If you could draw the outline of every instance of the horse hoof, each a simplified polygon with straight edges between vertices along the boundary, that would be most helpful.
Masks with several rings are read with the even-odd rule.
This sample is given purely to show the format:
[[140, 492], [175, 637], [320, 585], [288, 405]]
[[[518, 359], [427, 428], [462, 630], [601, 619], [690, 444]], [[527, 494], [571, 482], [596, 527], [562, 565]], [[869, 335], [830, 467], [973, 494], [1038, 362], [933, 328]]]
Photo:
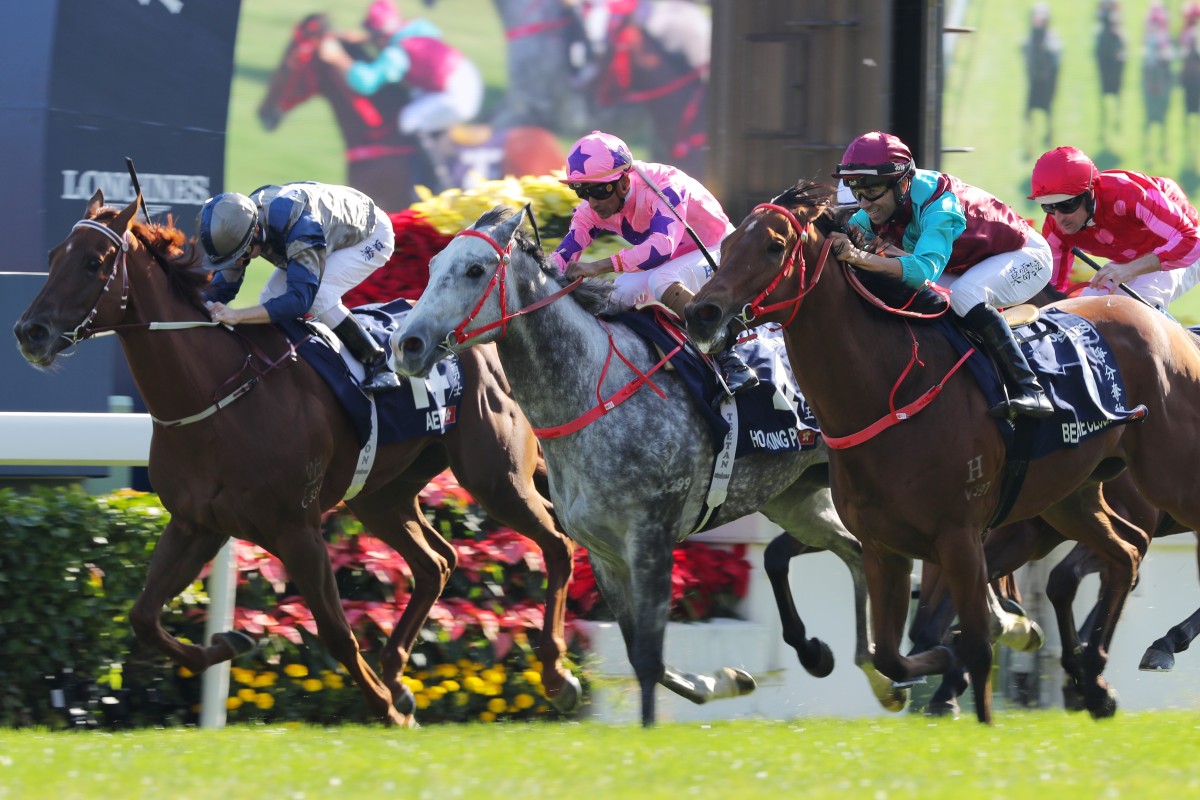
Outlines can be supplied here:
[[907, 688], [898, 687], [888, 678], [872, 668], [864, 668], [864, 672], [874, 695], [882, 707], [888, 712], [897, 713], [903, 710], [908, 705], [910, 693]]
[[932, 701], [926, 708], [924, 714], [927, 717], [949, 717], [953, 719], [958, 719], [960, 715], [960, 707], [956, 701]]
[[411, 718], [415, 713], [416, 707], [414, 694], [407, 685], [402, 685], [398, 696], [394, 697], [393, 704], [396, 711], [400, 714]]
[[1073, 681], [1069, 681], [1063, 685], [1063, 696], [1064, 708], [1068, 711], [1077, 712], [1085, 710], [1086, 704], [1083, 693]]
[[1147, 649], [1139, 665], [1139, 670], [1145, 671], [1162, 672], [1172, 671], [1175, 662], [1174, 655], [1175, 654], [1152, 647]]
[[223, 644], [231, 649], [234, 655], [230, 658], [236, 658], [252, 651], [257, 647], [257, 642], [247, 634], [236, 630], [223, 632], [212, 635], [212, 640], [214, 644], [218, 643]]
[[756, 681], [751, 674], [742, 669], [726, 667], [722, 669], [722, 676], [723, 680], [734, 688], [734, 693], [727, 696], [742, 696], [752, 693], [757, 687]]
[[1096, 720], [1114, 717], [1118, 707], [1118, 699], [1116, 691], [1111, 687], [1102, 682], [1097, 691], [1093, 696], [1092, 700], [1088, 705], [1088, 710], [1092, 718]]
[[561, 713], [568, 714], [578, 710], [582, 701], [582, 687], [580, 681], [572, 674], [568, 673], [563, 686], [555, 696], [549, 699], [552, 706]]
[[818, 639], [812, 639], [817, 649], [817, 657], [813, 664], [805, 663], [805, 659], [801, 658], [801, 663], [812, 676], [819, 678], [827, 677], [832, 671], [834, 667], [834, 657], [830, 648], [827, 644]]

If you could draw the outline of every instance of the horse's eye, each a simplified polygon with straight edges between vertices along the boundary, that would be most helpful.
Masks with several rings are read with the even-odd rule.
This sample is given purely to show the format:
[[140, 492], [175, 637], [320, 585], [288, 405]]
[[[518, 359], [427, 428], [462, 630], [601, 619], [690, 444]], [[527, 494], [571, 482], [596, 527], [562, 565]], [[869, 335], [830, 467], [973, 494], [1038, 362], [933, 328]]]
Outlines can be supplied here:
[[87, 258], [85, 265], [86, 270], [92, 273], [97, 273], [102, 269], [103, 263], [101, 259], [94, 255], [92, 255]]
[[782, 256], [786, 249], [785, 243], [777, 239], [770, 239], [766, 250], [773, 256]]
[[485, 273], [485, 268], [479, 264], [473, 264], [467, 268], [466, 275], [471, 278], [481, 278]]

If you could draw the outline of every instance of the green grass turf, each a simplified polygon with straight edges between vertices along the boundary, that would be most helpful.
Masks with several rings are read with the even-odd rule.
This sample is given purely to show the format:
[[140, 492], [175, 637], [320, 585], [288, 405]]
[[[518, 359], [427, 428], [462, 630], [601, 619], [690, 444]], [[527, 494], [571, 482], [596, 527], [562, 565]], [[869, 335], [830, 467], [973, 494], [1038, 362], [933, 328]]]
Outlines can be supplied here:
[[1000, 712], [993, 728], [968, 720], [928, 720], [919, 716], [858, 720], [801, 719], [788, 722], [745, 721], [704, 724], [664, 724], [652, 730], [594, 724], [446, 725], [405, 732], [352, 726], [333, 729], [239, 726], [222, 730], [150, 730], [127, 733], [50, 733], [32, 730], [0, 731], [0, 798], [170, 798], [174, 797], [271, 798], [625, 798], [677, 800], [681, 798], [871, 798], [1037, 798], [1183, 798], [1200, 796], [1200, 770], [1194, 757], [1200, 742], [1200, 717], [1186, 712], [1129, 713], [1098, 724], [1085, 715], [1050, 712]]

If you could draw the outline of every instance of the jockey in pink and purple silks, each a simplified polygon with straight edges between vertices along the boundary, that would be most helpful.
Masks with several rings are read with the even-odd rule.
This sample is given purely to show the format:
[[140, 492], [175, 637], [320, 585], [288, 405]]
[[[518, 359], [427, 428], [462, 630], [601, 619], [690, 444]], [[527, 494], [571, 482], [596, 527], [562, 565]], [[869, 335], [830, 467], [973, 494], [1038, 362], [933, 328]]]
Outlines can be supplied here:
[[[568, 152], [566, 177], [561, 181], [577, 193], [582, 202], [574, 210], [569, 231], [550, 258], [567, 277], [595, 277], [615, 272], [613, 302], [631, 308], [658, 300], [682, 319], [684, 306], [711, 275], [709, 261], [688, 233], [680, 217], [692, 228], [715, 263], [722, 239], [734, 229], [717, 200], [701, 183], [670, 165], [634, 161], [628, 146], [618, 137], [596, 130], [578, 140]], [[727, 388], [732, 392], [757, 384], [758, 379], [731, 347], [717, 356]], [[598, 233], [611, 230], [631, 245], [604, 259], [581, 262], [580, 257]]]

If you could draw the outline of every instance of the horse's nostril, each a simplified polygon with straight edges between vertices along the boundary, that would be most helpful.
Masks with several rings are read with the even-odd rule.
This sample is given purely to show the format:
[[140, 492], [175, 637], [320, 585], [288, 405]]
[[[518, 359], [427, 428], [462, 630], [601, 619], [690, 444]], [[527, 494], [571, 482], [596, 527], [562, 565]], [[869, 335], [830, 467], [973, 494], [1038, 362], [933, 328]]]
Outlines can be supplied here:
[[402, 349], [406, 354], [413, 355], [421, 353], [424, 350], [422, 341], [416, 337], [408, 337], [402, 343]]
[[719, 317], [720, 313], [716, 306], [709, 304], [706, 304], [694, 309], [695, 316], [702, 322], [711, 322]]

